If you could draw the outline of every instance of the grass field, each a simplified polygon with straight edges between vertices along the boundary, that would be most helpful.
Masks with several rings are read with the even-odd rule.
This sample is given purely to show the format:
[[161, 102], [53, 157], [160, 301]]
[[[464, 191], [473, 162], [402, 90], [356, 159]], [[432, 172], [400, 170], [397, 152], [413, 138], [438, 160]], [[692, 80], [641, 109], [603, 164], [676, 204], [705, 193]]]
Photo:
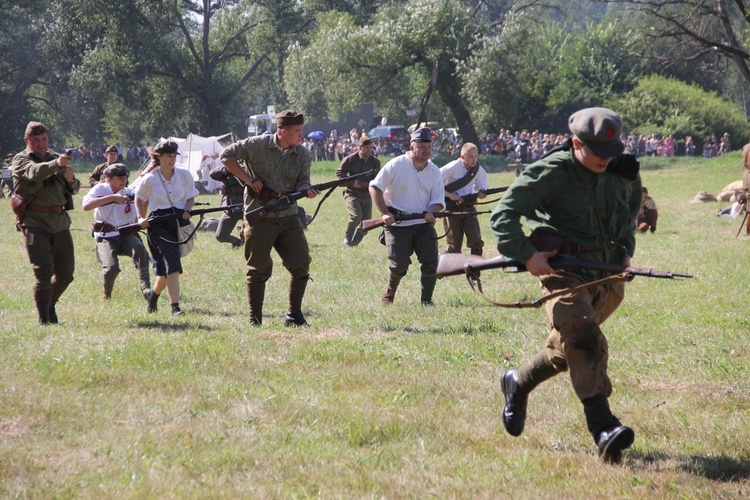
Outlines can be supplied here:
[[[750, 498], [750, 365], [747, 267], [750, 262], [750, 240], [735, 236], [740, 220], [714, 217], [727, 203], [689, 204], [700, 189], [715, 193], [741, 176], [742, 164], [736, 153], [719, 159], [646, 160], [641, 178], [659, 205], [660, 217], [657, 233], [639, 235], [634, 265], [694, 273], [693, 280], [675, 281], [639, 278], [628, 284], [625, 302], [604, 327], [609, 341], [613, 412], [636, 431], [636, 441], [619, 467], [601, 464], [566, 374], [539, 387], [530, 398], [526, 431], [517, 439], [506, 434], [499, 416], [503, 402], [497, 380], [505, 369], [519, 365], [540, 349], [546, 338], [544, 311], [499, 309], [474, 296], [462, 277], [439, 280], [432, 308], [419, 305], [418, 267], [412, 266], [391, 308], [382, 308], [379, 298], [386, 283], [385, 250], [371, 234], [358, 248], [344, 248], [345, 207], [340, 192], [331, 196], [307, 232], [314, 263], [303, 311], [313, 326], [306, 329], [283, 328], [288, 274], [278, 260], [267, 290], [264, 326], [248, 327], [242, 253], [202, 232], [193, 253], [184, 259], [181, 305], [187, 314], [173, 319], [164, 299], [157, 314], [148, 315], [131, 264], [125, 260], [111, 301], [101, 301], [101, 279], [90, 231], [92, 215], [80, 209], [83, 188], [72, 214], [76, 252], [76, 278], [57, 307], [62, 324], [38, 328], [31, 292], [32, 274], [7, 199], [0, 200], [0, 253], [4, 262], [0, 286], [0, 496], [39, 498], [195, 498], [420, 497], [499, 498]], [[488, 294], [499, 299], [531, 298], [540, 293], [537, 281], [528, 274], [509, 275], [499, 271], [483, 273]], [[336, 164], [315, 165], [315, 182], [331, 180]], [[490, 175], [493, 188], [513, 181], [509, 172]], [[489, 256], [497, 255], [488, 229], [484, 231]], [[219, 196], [206, 196], [199, 200], [219, 204]], [[310, 212], [318, 200], [303, 200]], [[77, 174], [85, 183], [88, 169]]]

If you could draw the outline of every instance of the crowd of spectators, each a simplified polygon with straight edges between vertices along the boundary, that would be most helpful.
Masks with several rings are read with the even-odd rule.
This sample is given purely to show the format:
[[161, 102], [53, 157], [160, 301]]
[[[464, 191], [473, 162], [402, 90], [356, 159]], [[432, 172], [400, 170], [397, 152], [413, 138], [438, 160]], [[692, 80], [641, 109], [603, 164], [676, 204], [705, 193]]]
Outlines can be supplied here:
[[[555, 134], [541, 133], [537, 130], [530, 132], [526, 130], [512, 132], [506, 129], [500, 129], [499, 134], [489, 134], [483, 137], [479, 146], [481, 155], [504, 155], [511, 161], [527, 164], [535, 161], [556, 147], [560, 146], [569, 138], [569, 134]], [[676, 141], [671, 133], [665, 136], [657, 134], [638, 134], [632, 133], [621, 138], [626, 146], [626, 152], [640, 156], [650, 156], [671, 157], [677, 155], [695, 156], [697, 152], [697, 146], [691, 136], [686, 136], [684, 141]], [[720, 140], [713, 134], [704, 140], [701, 150], [704, 157], [711, 157], [723, 155], [731, 151], [731, 145], [728, 133], [724, 133]]]
[[[346, 133], [340, 133], [334, 128], [325, 139], [305, 139], [303, 145], [310, 151], [314, 161], [340, 161], [347, 156], [358, 151], [359, 138], [368, 133], [363, 129], [359, 131], [353, 129]], [[461, 145], [460, 137], [448, 129], [433, 130], [433, 155], [450, 157], [460, 149]], [[374, 146], [373, 154], [382, 157], [394, 157], [406, 153], [409, 148], [409, 141], [408, 137], [404, 140], [395, 140], [379, 138], [372, 138]]]
[[[500, 129], [497, 134], [488, 134], [482, 137], [478, 146], [480, 155], [505, 155], [509, 161], [527, 164], [535, 161], [562, 144], [569, 138], [569, 134], [541, 133], [537, 130], [530, 132], [526, 130], [512, 132], [508, 129]], [[635, 134], [623, 135], [622, 141], [626, 144], [627, 152], [640, 156], [652, 156], [671, 157], [676, 155], [712, 157], [722, 155], [731, 151], [730, 134], [724, 133], [719, 140], [715, 134], [705, 138], [700, 150], [690, 135], [682, 141], [676, 141], [671, 134], [664, 136], [656, 134]], [[348, 132], [340, 133], [333, 129], [325, 139], [305, 139], [303, 144], [311, 153], [314, 161], [340, 161], [345, 157], [357, 151], [360, 136], [366, 134], [366, 130], [359, 131], [353, 129]], [[450, 158], [456, 155], [462, 144], [461, 137], [452, 129], [438, 129], [433, 132], [433, 156]], [[108, 145], [103, 144], [89, 148], [85, 145], [55, 148], [57, 152], [64, 153], [66, 149], [75, 149], [72, 161], [83, 161], [100, 162], [107, 161], [103, 154]], [[372, 140], [375, 146], [374, 154], [378, 156], [397, 156], [408, 151], [408, 141], [400, 141], [377, 138]], [[119, 161], [137, 161], [143, 163], [148, 156], [148, 144], [132, 144], [127, 148], [117, 144], [120, 155]]]

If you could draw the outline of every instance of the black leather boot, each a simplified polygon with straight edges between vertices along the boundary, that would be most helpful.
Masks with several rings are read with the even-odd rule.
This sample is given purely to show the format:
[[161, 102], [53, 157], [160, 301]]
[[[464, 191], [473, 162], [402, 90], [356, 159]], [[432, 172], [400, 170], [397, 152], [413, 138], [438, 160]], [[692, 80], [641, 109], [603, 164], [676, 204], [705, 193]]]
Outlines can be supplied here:
[[582, 401], [588, 428], [598, 447], [598, 454], [605, 463], [620, 463], [622, 458], [622, 450], [629, 448], [634, 443], [634, 433], [632, 429], [621, 424], [619, 420], [611, 413], [607, 397], [600, 395]]
[[531, 391], [542, 382], [550, 378], [558, 373], [556, 369], [548, 357], [545, 350], [541, 350], [533, 358], [518, 370], [512, 369], [505, 372], [501, 379], [501, 389], [505, 397], [505, 403], [502, 415], [503, 422], [507, 432], [513, 436], [520, 436], [524, 430], [526, 415], [528, 396]]

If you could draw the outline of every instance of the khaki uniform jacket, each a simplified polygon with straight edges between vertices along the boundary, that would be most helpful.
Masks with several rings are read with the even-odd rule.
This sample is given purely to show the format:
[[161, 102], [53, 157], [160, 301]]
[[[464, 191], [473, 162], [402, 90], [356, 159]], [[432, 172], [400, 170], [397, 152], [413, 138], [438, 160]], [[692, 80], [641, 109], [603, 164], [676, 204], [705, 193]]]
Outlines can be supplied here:
[[[48, 150], [44, 158], [39, 158], [32, 152], [25, 150], [15, 156], [11, 164], [15, 193], [27, 200], [34, 198], [31, 204], [46, 206], [64, 206], [66, 202], [65, 189], [74, 195], [80, 188], [80, 182], [76, 178], [72, 183], [68, 183], [63, 176], [56, 160], [59, 155]], [[23, 227], [39, 227], [53, 233], [69, 229], [71, 222], [69, 215], [64, 210], [62, 214], [54, 214], [27, 209], [23, 223]]]
[[[300, 145], [289, 148], [282, 153], [278, 146], [276, 134], [250, 137], [234, 143], [226, 147], [223, 151], [220, 158], [222, 162], [233, 161], [244, 162], [249, 175], [254, 178], [260, 178], [266, 187], [280, 194], [298, 190], [299, 186], [310, 183], [311, 154], [305, 147]], [[273, 201], [265, 203], [251, 195], [249, 190], [245, 189], [244, 199], [245, 213], [249, 212]], [[296, 203], [292, 203], [289, 207], [268, 213], [267, 218], [278, 218], [298, 215]]]
[[[642, 191], [640, 176], [637, 169], [629, 171], [632, 180], [611, 170], [598, 174], [586, 168], [576, 160], [572, 148], [556, 151], [527, 167], [509, 189], [491, 215], [490, 224], [498, 245], [499, 252], [507, 257], [525, 262], [537, 251], [522, 230], [521, 218], [525, 218], [526, 226], [532, 231], [538, 228], [563, 237], [568, 242], [583, 246], [619, 247], [620, 252], [610, 252], [610, 263], [622, 264], [623, 255], [633, 256], [635, 249], [635, 220], [641, 205]], [[580, 257], [586, 260], [601, 261], [605, 258], [602, 252], [587, 253]], [[597, 278], [582, 272], [588, 279]], [[614, 167], [616, 159], [609, 166]]]

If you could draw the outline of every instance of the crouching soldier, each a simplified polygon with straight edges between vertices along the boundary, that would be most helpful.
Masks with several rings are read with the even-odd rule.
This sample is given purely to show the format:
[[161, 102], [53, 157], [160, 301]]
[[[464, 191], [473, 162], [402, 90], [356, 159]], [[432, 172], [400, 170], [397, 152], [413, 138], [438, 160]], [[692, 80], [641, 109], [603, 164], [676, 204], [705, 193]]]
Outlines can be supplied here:
[[83, 209], [87, 211], [94, 210], [94, 229], [93, 234], [96, 239], [97, 260], [102, 265], [103, 279], [103, 299], [110, 299], [116, 278], [120, 271], [118, 255], [131, 257], [138, 275], [142, 295], [148, 301], [152, 294], [149, 270], [149, 257], [146, 249], [137, 233], [124, 238], [120, 236], [117, 227], [138, 222], [134, 204], [134, 192], [127, 186], [129, 171], [123, 163], [115, 163], [108, 166], [103, 173], [105, 181], [94, 185], [83, 200]]

